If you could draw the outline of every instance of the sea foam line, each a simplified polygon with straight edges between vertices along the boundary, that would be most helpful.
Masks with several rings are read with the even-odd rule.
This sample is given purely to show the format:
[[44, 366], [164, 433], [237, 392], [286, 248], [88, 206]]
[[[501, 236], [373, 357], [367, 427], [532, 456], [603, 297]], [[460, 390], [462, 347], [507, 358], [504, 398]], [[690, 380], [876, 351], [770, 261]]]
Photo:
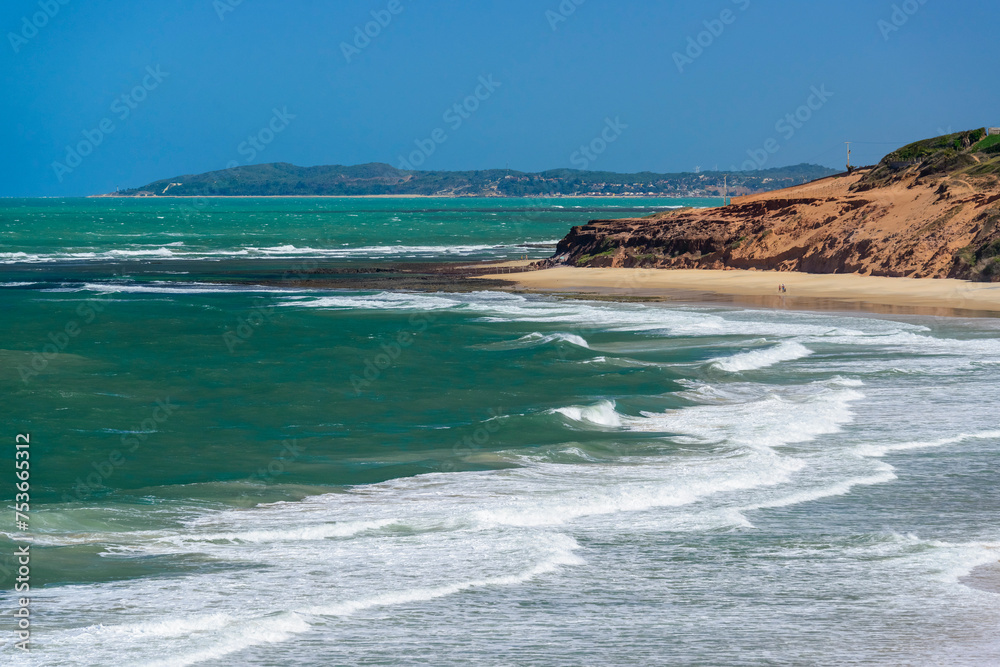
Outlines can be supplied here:
[[728, 357], [712, 359], [709, 363], [714, 368], [727, 372], [740, 372], [763, 369], [785, 361], [792, 361], [812, 355], [813, 351], [794, 341], [788, 341], [769, 348], [744, 352]]
[[151, 258], [170, 260], [210, 260], [231, 257], [275, 257], [298, 258], [318, 257], [339, 258], [381, 256], [427, 256], [442, 255], [467, 256], [492, 252], [548, 248], [557, 244], [556, 239], [538, 242], [509, 244], [447, 245], [398, 245], [328, 248], [299, 247], [292, 245], [265, 247], [252, 246], [234, 249], [195, 250], [174, 243], [156, 247], [98, 251], [94, 250], [72, 252], [32, 253], [21, 251], [0, 253], [0, 263], [43, 263], [63, 261], [98, 260], [111, 260]]
[[935, 448], [963, 442], [975, 439], [1000, 439], [1000, 430], [987, 430], [973, 433], [963, 433], [955, 436], [928, 441], [912, 441], [903, 443], [882, 445], [862, 445], [855, 448], [854, 452], [858, 455], [864, 457], [878, 458], [883, 457], [892, 452], [928, 448]]
[[582, 565], [585, 561], [573, 553], [579, 546], [575, 539], [565, 535], [555, 535], [553, 539], [554, 547], [549, 558], [529, 569], [517, 574], [490, 577], [434, 587], [413, 589], [399, 592], [385, 593], [368, 598], [331, 605], [313, 607], [302, 610], [298, 613], [320, 616], [348, 616], [363, 610], [378, 607], [427, 601], [475, 588], [516, 585], [530, 580], [538, 576], [552, 572], [563, 566]]
[[[585, 561], [573, 553], [579, 546], [573, 538], [563, 535], [553, 535], [550, 556], [540, 563], [520, 573], [452, 583], [434, 587], [420, 588], [381, 594], [331, 605], [321, 605], [241, 622], [226, 614], [216, 615], [211, 619], [214, 626], [207, 629], [224, 632], [224, 637], [214, 645], [194, 652], [148, 663], [148, 667], [180, 667], [220, 658], [256, 645], [282, 642], [311, 629], [312, 625], [307, 619], [311, 616], [346, 617], [368, 609], [424, 602], [478, 588], [517, 585], [567, 566], [583, 565]], [[203, 633], [206, 629], [199, 620], [160, 622], [133, 626], [115, 634], [151, 634], [162, 637], [179, 637]], [[211, 641], [211, 636], [203, 636], [202, 641]]]

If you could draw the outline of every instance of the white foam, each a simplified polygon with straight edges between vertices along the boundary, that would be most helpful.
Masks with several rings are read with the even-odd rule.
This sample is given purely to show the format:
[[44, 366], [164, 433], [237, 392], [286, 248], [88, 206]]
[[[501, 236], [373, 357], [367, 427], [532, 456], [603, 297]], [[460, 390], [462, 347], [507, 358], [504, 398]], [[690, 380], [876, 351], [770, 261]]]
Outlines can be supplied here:
[[960, 581], [979, 566], [997, 563], [1000, 558], [1000, 542], [989, 541], [956, 542], [933, 539], [924, 539], [914, 534], [901, 534], [895, 533], [891, 542], [882, 547], [897, 558], [897, 569], [904, 569], [915, 574], [928, 575], [934, 580], [953, 585], [955, 589], [967, 594], [973, 592]]
[[512, 347], [534, 347], [556, 342], [565, 342], [582, 348], [589, 349], [589, 343], [582, 337], [575, 334], [559, 332], [545, 335], [534, 331], [533, 333], [526, 335], [515, 341]]
[[604, 356], [600, 356], [590, 359], [583, 360], [579, 363], [586, 364], [605, 364], [609, 362], [608, 358]]
[[572, 552], [579, 547], [573, 538], [563, 535], [548, 537], [550, 555], [540, 563], [520, 573], [463, 581], [436, 587], [422, 588], [386, 593], [357, 600], [353, 600], [332, 605], [315, 606], [304, 609], [301, 613], [322, 616], [348, 616], [363, 610], [383, 606], [408, 604], [427, 601], [475, 588], [516, 585], [554, 571], [561, 567], [581, 565], [585, 562]]
[[147, 667], [181, 667], [218, 659], [254, 646], [283, 642], [309, 630], [311, 626], [301, 615], [293, 613], [284, 613], [269, 617], [240, 622], [230, 623], [223, 631], [207, 634], [199, 630], [194, 636], [200, 639], [202, 644], [209, 644], [205, 648], [180, 654], [164, 660], [155, 660], [145, 663]]
[[856, 486], [867, 486], [881, 484], [893, 481], [898, 478], [890, 469], [871, 475], [846, 479], [830, 484], [811, 488], [740, 508], [740, 512], [772, 508], [779, 508], [811, 502], [825, 498], [846, 495], [852, 491]]
[[462, 305], [460, 301], [440, 295], [431, 295], [412, 293], [382, 292], [377, 294], [367, 295], [344, 295], [291, 299], [277, 305], [289, 307], [332, 309], [387, 310], [438, 310], [454, 308]]
[[89, 640], [99, 642], [125, 638], [171, 638], [184, 637], [197, 633], [211, 632], [223, 629], [238, 621], [233, 616], [223, 613], [200, 615], [194, 618], [176, 618], [119, 625], [111, 625], [89, 626], [76, 631], [80, 635]]
[[849, 388], [819, 390], [811, 395], [799, 396], [795, 390], [786, 390], [784, 394], [772, 389], [758, 399], [737, 403], [727, 403], [724, 398], [716, 405], [702, 405], [659, 413], [643, 412], [641, 417], [623, 417], [623, 424], [631, 430], [681, 434], [680, 442], [703, 443], [725, 443], [731, 445], [757, 447], [775, 447], [810, 441], [821, 435], [836, 433], [854, 418], [850, 403], [863, 399], [864, 394]]
[[951, 357], [961, 356], [984, 357], [1000, 357], [1000, 340], [995, 337], [983, 338], [950, 338], [932, 335], [918, 330], [908, 330], [900, 325], [899, 329], [882, 331], [854, 331], [846, 329], [839, 329], [820, 335], [811, 334], [804, 336], [801, 340], [806, 343], [830, 344], [849, 347], [867, 346], [889, 350], [911, 357], [914, 353], [933, 354]]
[[[95, 626], [71, 631], [53, 628], [39, 635], [39, 655], [77, 664], [109, 664], [125, 655], [130, 663], [179, 664], [219, 661], [257, 644], [288, 641], [314, 629], [336, 636], [338, 620], [372, 609], [408, 605], [414, 609], [380, 612], [371, 627], [441, 614], [452, 623], [448, 604], [421, 607], [422, 603], [461, 593], [487, 608], [494, 587], [519, 586], [528, 600], [548, 594], [548, 586], [565, 590], [583, 580], [574, 568], [600, 578], [580, 557], [576, 539], [596, 551], [605, 543], [624, 544], [640, 529], [664, 543], [673, 539], [669, 531], [746, 530], [753, 528], [742, 512], [799, 505], [897, 479], [893, 468], [879, 458], [889, 452], [1000, 438], [998, 430], [974, 430], [952, 437], [918, 437], [896, 444], [879, 442], [864, 427], [894, 431], [874, 418], [903, 421], [916, 404], [931, 410], [934, 396], [965, 401], [962, 375], [943, 391], [913, 378], [869, 379], [870, 387], [851, 375], [869, 366], [866, 355], [852, 356], [861, 344], [889, 350], [906, 343], [906, 367], [949, 346], [949, 340], [929, 344], [905, 324], [790, 317], [783, 323], [763, 318], [748, 325], [738, 314], [639, 306], [569, 303], [504, 294], [444, 295], [379, 293], [281, 299], [287, 306], [424, 310], [450, 308], [497, 318], [546, 322], [516, 344], [571, 342], [591, 329], [643, 331], [646, 342], [662, 335], [787, 337], [820, 353], [802, 365], [817, 382], [761, 384], [708, 372], [704, 364], [688, 365], [693, 377], [712, 377], [712, 383], [689, 380], [667, 405], [689, 402], [689, 407], [630, 415], [625, 398], [551, 409], [549, 422], [566, 419], [586, 445], [566, 441], [537, 452], [500, 452], [494, 456], [517, 466], [489, 472], [461, 472], [396, 479], [296, 501], [221, 512], [189, 507], [173, 526], [152, 531], [87, 532], [80, 522], [65, 522], [76, 543], [99, 543], [109, 558], [142, 558], [162, 554], [195, 567], [121, 581], [40, 588], [38, 606], [70, 610]], [[994, 554], [984, 544], [961, 545], [899, 539], [854, 543], [814, 546], [811, 533], [791, 546], [761, 541], [765, 549], [820, 549], [839, 566], [852, 557], [864, 575], [910, 569], [899, 579], [916, 590], [953, 579]], [[600, 439], [601, 456], [590, 458], [592, 439]], [[974, 342], [962, 350], [988, 349], [991, 342]], [[640, 404], [648, 408], [659, 397], [643, 396]], [[832, 376], [830, 356], [844, 369]], [[945, 434], [961, 431], [931, 422]], [[115, 626], [126, 614], [137, 621]], [[615, 438], [614, 430], [639, 433]], [[579, 459], [567, 463], [551, 452]], [[758, 364], [744, 356], [742, 367]]]
[[54, 288], [42, 290], [44, 292], [96, 292], [104, 294], [123, 293], [148, 294], [200, 294], [223, 293], [251, 293], [294, 294], [301, 291], [296, 289], [256, 286], [238, 286], [221, 284], [190, 282], [155, 281], [148, 283], [86, 283], [77, 287]]
[[216, 533], [195, 533], [163, 538], [163, 541], [175, 544], [181, 544], [189, 548], [195, 543], [211, 543], [226, 542], [259, 544], [324, 540], [335, 537], [350, 537], [366, 531], [382, 528], [398, 522], [393, 519], [380, 519], [380, 520], [312, 525], [307, 525], [297, 528], [262, 530], [250, 530], [238, 532]]
[[736, 373], [767, 368], [782, 362], [802, 359], [814, 353], [799, 343], [790, 340], [765, 349], [743, 352], [730, 357], [713, 359], [709, 362], [713, 367], [723, 371]]
[[615, 403], [611, 401], [602, 401], [592, 406], [573, 406], [554, 409], [549, 413], [558, 413], [575, 422], [582, 422], [607, 427], [621, 427], [621, 416], [615, 411]]
[[560, 450], [559, 454], [563, 456], [575, 457], [580, 460], [595, 462], [600, 460], [588, 454], [578, 447], [567, 447]]
[[[754, 452], [723, 459], [702, 459], [686, 462], [649, 459], [633, 461], [634, 466], [593, 464], [589, 465], [545, 463], [534, 464], [521, 478], [521, 483], [530, 480], [553, 484], [553, 488], [535, 497], [518, 497], [516, 488], [509, 488], [509, 498], [473, 513], [476, 524], [483, 529], [505, 526], [532, 528], [561, 526], [587, 517], [592, 523], [595, 517], [642, 512], [656, 508], [680, 508], [716, 496], [787, 483], [793, 474], [802, 469], [803, 463], [796, 459], [783, 457], [772, 452]], [[570, 479], [562, 478], [569, 473]]]
[[64, 261], [134, 259], [151, 258], [171, 260], [210, 260], [237, 257], [332, 258], [365, 258], [388, 257], [408, 258], [447, 256], [463, 257], [467, 256], [505, 254], [555, 246], [558, 240], [547, 240], [537, 242], [513, 244], [391, 245], [330, 248], [300, 247], [288, 244], [279, 246], [261, 247], [250, 246], [230, 249], [201, 249], [185, 246], [184, 242], [174, 242], [164, 246], [123, 248], [110, 250], [42, 253], [29, 253], [22, 251], [0, 253], [0, 263], [44, 263]]
[[[641, 332], [665, 338], [719, 336], [746, 336], [788, 339], [774, 347], [763, 350], [751, 350], [732, 357], [713, 359], [710, 363], [730, 372], [751, 370], [810, 356], [817, 348], [868, 347], [913, 356], [914, 352], [980, 358], [1000, 355], [1000, 340], [992, 338], [966, 339], [942, 338], [927, 334], [927, 327], [898, 322], [809, 314], [792, 319], [768, 313], [739, 311], [735, 312], [631, 303], [602, 303], [490, 293], [423, 295], [439, 308], [459, 308], [479, 314], [483, 322], [541, 323], [551, 325], [562, 333], [587, 338], [592, 331]], [[399, 308], [393, 300], [379, 295], [355, 301], [356, 297], [338, 297], [296, 301], [286, 305], [300, 307], [386, 309]]]
[[987, 430], [973, 433], [965, 433], [950, 437], [926, 441], [910, 441], [901, 443], [877, 445], [869, 444], [856, 447], [854, 451], [858, 456], [878, 458], [888, 455], [889, 453], [910, 450], [941, 447], [953, 444], [957, 444], [974, 439], [1000, 439], [1000, 430]]
[[522, 245], [479, 245], [407, 245], [328, 248], [297, 247], [292, 245], [259, 248], [253, 247], [246, 248], [250, 253], [266, 256], [362, 257], [372, 255], [450, 255], [465, 256], [493, 251], [523, 247]]

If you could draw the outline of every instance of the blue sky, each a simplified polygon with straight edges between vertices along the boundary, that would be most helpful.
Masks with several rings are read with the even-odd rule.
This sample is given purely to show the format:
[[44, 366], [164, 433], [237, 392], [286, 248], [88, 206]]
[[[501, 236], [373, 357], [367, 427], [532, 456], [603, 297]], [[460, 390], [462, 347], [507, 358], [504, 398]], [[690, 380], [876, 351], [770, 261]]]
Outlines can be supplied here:
[[190, 0], [179, 2], [76, 0], [8, 0], [0, 11], [0, 75], [4, 92], [0, 120], [0, 196], [82, 195], [141, 185], [156, 179], [243, 164], [284, 161], [302, 165], [386, 162], [395, 165], [420, 150], [424, 169], [510, 168], [528, 170], [581, 166], [579, 149], [599, 139], [611, 120], [619, 130], [585, 161], [589, 169], [661, 172], [777, 166], [806, 162], [843, 167], [846, 140], [854, 140], [854, 163], [871, 164], [896, 145], [945, 132], [1000, 124], [1000, 89], [995, 85], [1000, 43], [991, 36], [996, 4], [985, 0], [792, 2], [753, 0], [668, 1], [608, 0], [384, 0], [342, 3], [301, 0]]

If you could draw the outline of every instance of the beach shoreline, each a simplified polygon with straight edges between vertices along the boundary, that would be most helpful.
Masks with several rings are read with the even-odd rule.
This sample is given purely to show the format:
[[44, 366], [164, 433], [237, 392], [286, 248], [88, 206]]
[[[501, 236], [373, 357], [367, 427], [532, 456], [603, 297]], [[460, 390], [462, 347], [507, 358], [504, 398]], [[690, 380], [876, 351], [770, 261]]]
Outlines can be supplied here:
[[974, 567], [967, 576], [960, 578], [960, 582], [969, 587], [977, 590], [1000, 595], [1000, 561]]
[[[950, 279], [922, 279], [864, 276], [853, 274], [814, 274], [770, 271], [675, 269], [586, 268], [563, 266], [511, 273], [486, 273], [481, 278], [510, 281], [516, 289], [537, 293], [595, 296], [632, 299], [640, 298], [664, 301], [727, 303], [773, 309], [838, 311], [966, 317], [1000, 317], [1000, 283], [979, 283]], [[779, 285], [784, 285], [787, 291], [779, 292]]]

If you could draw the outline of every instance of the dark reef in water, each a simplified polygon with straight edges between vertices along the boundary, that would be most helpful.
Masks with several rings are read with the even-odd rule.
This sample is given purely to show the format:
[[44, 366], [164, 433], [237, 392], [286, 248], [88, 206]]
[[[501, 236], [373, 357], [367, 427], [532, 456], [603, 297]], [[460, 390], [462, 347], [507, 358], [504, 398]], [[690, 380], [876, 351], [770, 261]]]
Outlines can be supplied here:
[[171, 286], [181, 288], [190, 283], [251, 288], [256, 286], [313, 289], [386, 290], [440, 292], [469, 292], [510, 287], [512, 283], [503, 280], [475, 278], [511, 268], [497, 269], [504, 262], [487, 262], [464, 260], [460, 262], [384, 263], [362, 266], [335, 260], [242, 259], [223, 262], [207, 260], [135, 260], [115, 263], [70, 261], [56, 263], [9, 265], [8, 272], [11, 280], [35, 283], [41, 288], [81, 284], [136, 284], [169, 282]]

